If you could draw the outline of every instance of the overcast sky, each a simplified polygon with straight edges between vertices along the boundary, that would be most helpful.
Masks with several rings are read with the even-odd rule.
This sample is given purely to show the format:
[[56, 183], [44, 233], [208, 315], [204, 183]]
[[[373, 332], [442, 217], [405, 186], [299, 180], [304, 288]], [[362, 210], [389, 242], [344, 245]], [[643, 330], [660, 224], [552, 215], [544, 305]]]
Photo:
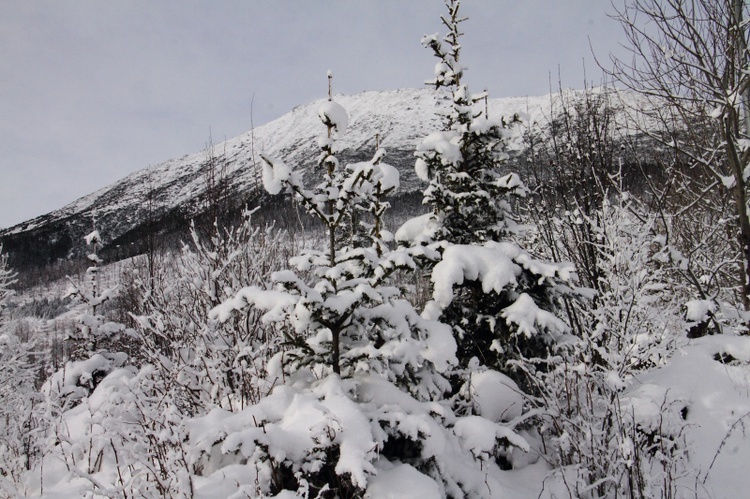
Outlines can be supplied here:
[[[257, 126], [281, 116], [295, 106], [325, 96], [327, 69], [334, 71], [335, 92], [356, 93], [367, 90], [419, 87], [432, 75], [435, 59], [419, 42], [422, 35], [442, 31], [439, 19], [444, 10], [443, 0], [128, 0], [0, 0], [0, 227], [7, 227], [53, 210], [141, 168], [204, 149], [210, 130], [216, 143], [239, 134]], [[612, 10], [607, 0], [464, 0], [461, 11], [470, 18], [464, 25], [463, 55], [469, 85], [475, 92], [487, 88], [493, 97], [546, 94], [551, 76], [555, 87], [559, 68], [564, 86], [582, 88], [584, 61], [589, 82], [602, 80], [588, 44], [603, 61], [623, 40], [618, 25], [606, 16]]]

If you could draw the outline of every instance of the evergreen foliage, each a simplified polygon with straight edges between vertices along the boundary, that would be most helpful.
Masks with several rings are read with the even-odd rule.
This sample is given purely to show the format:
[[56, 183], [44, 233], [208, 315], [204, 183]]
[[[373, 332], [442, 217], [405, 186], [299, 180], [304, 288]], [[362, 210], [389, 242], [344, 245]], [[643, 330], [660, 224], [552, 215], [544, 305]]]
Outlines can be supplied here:
[[444, 130], [430, 134], [418, 147], [415, 169], [422, 180], [429, 180], [429, 187], [425, 190], [423, 203], [431, 207], [439, 225], [435, 238], [457, 244], [469, 244], [502, 239], [518, 231], [511, 209], [510, 196], [525, 196], [526, 188], [515, 173], [502, 174], [507, 155], [503, 150], [508, 124], [501, 120], [490, 120], [485, 111], [476, 108], [487, 96], [486, 92], [474, 96], [461, 80], [465, 69], [459, 62], [461, 48], [459, 24], [467, 19], [459, 15], [460, 1], [446, 1], [449, 15], [441, 18], [449, 33], [442, 40], [436, 35], [424, 36], [422, 44], [431, 49], [439, 60], [435, 67], [435, 78], [426, 83], [438, 89], [445, 88], [448, 92], [448, 109], [443, 111]]
[[[546, 321], [539, 318], [546, 313], [556, 313], [560, 308], [560, 297], [572, 289], [569, 284], [572, 273], [569, 265], [556, 266], [537, 261], [510, 240], [522, 230], [512, 214], [512, 198], [525, 196], [527, 189], [515, 173], [502, 173], [507, 156], [502, 150], [508, 125], [502, 120], [490, 120], [478, 106], [487, 94], [472, 95], [462, 80], [464, 68], [460, 63], [460, 24], [467, 19], [460, 17], [460, 0], [446, 0], [448, 15], [441, 18], [448, 32], [442, 39], [434, 35], [424, 37], [422, 42], [439, 60], [435, 67], [435, 78], [426, 83], [448, 90], [448, 109], [444, 111], [444, 129], [429, 135], [417, 149], [415, 167], [419, 176], [430, 181], [422, 202], [433, 209], [427, 221], [427, 238], [423, 233], [421, 240], [440, 242], [443, 262], [432, 269], [432, 281], [437, 289], [446, 279], [441, 267], [460, 273], [460, 278], [447, 277], [449, 284], [457, 287], [449, 300], [436, 300], [430, 318], [440, 318], [453, 327], [459, 347], [459, 364], [465, 369], [474, 357], [493, 369], [505, 370], [507, 360], [521, 356], [542, 356], [556, 336], [566, 330], [559, 321]], [[499, 280], [470, 270], [460, 259], [468, 252], [473, 255], [479, 252], [490, 253], [509, 264]], [[520, 299], [530, 306], [531, 322], [532, 327], [524, 329], [509, 313], [514, 306], [518, 308]]]
[[[241, 291], [230, 305], [216, 312], [225, 319], [232, 308], [240, 309], [252, 305], [269, 310], [266, 320], [288, 322], [287, 339], [292, 349], [284, 353], [285, 365], [293, 372], [304, 366], [349, 377], [358, 372], [375, 371], [415, 391], [425, 390], [423, 397], [439, 396], [444, 387], [439, 377], [433, 380], [429, 372], [434, 364], [444, 368], [451, 357], [431, 348], [431, 337], [440, 336], [442, 329], [423, 320], [404, 298], [402, 290], [387, 281], [397, 269], [416, 269], [415, 256], [423, 256], [430, 248], [388, 250], [393, 235], [383, 227], [383, 215], [388, 206], [384, 197], [398, 187], [398, 172], [382, 161], [385, 152], [379, 149], [371, 161], [341, 166], [335, 155], [334, 132], [342, 134], [346, 126], [346, 113], [330, 96], [318, 112], [326, 128], [326, 135], [320, 138], [321, 154], [318, 162], [323, 172], [323, 181], [311, 190], [304, 186], [299, 175], [279, 160], [265, 156], [264, 182], [268, 192], [277, 193], [283, 189], [294, 196], [309, 213], [320, 221], [326, 230], [327, 246], [325, 250], [306, 250], [289, 261], [298, 270], [277, 272], [272, 277], [277, 289], [262, 292], [255, 287]], [[366, 237], [352, 240], [347, 222], [368, 213], [372, 219], [363, 221]]]

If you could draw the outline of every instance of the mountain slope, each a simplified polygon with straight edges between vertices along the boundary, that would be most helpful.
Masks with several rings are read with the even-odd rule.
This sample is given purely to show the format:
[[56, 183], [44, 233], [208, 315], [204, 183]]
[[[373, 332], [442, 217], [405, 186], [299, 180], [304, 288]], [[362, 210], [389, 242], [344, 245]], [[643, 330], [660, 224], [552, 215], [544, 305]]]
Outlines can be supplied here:
[[[170, 219], [172, 224], [181, 224], [204, 211], [207, 185], [207, 151], [199, 151], [131, 174], [119, 181], [81, 198], [60, 209], [1, 231], [0, 238], [17, 268], [73, 257], [84, 252], [80, 238], [91, 230], [94, 216], [97, 227], [111, 245], [132, 244], [137, 234], [142, 234], [146, 223], [162, 226]], [[388, 153], [386, 161], [399, 169], [402, 177], [402, 191], [422, 189], [413, 171], [413, 150], [422, 137], [440, 127], [439, 111], [445, 98], [431, 89], [403, 89], [390, 91], [366, 92], [351, 96], [338, 95], [334, 98], [349, 112], [349, 130], [337, 140], [342, 161], [363, 160], [375, 151], [376, 135]], [[316, 164], [318, 136], [325, 131], [316, 113], [321, 100], [296, 108], [278, 119], [215, 146], [215, 157], [223, 163], [223, 192], [238, 206], [249, 200], [257, 199], [261, 152], [282, 159], [292, 166], [307, 171]], [[526, 115], [530, 122], [545, 122], [552, 115], [551, 104], [557, 98], [548, 96], [490, 99], [488, 105], [490, 117], [511, 116], [517, 113]], [[518, 139], [510, 148], [520, 148]]]

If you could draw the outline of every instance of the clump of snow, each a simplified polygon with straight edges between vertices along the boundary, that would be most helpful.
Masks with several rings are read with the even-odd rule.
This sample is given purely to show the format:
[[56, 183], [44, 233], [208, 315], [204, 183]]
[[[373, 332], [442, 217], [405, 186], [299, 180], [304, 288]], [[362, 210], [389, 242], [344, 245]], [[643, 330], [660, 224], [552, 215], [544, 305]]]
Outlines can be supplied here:
[[[456, 164], [461, 161], [462, 157], [459, 144], [460, 136], [454, 132], [437, 131], [430, 134], [417, 146], [417, 152], [422, 152], [439, 157], [442, 163], [446, 165], [451, 164]], [[420, 175], [421, 180], [428, 180], [424, 178]]]
[[89, 395], [107, 375], [115, 369], [124, 365], [128, 357], [125, 353], [106, 353], [102, 354], [96, 354], [85, 360], [67, 362], [64, 367], [51, 375], [41, 388], [41, 392], [47, 395], [53, 394], [71, 400], [77, 400]]
[[380, 188], [385, 191], [392, 189], [397, 190], [400, 184], [400, 175], [398, 170], [394, 167], [385, 163], [380, 163], [376, 166], [378, 169], [380, 174], [379, 179]]
[[284, 186], [284, 182], [291, 176], [291, 169], [282, 161], [272, 157], [261, 154], [261, 156], [264, 161], [262, 178], [264, 187], [269, 194], [275, 195], [281, 192]]
[[[442, 260], [435, 266], [431, 278], [434, 284], [433, 300], [426, 305], [424, 313], [425, 317], [437, 319], [442, 311], [452, 303], [454, 296], [454, 286], [463, 284], [465, 280], [479, 281], [485, 293], [493, 292], [499, 293], [506, 289], [514, 289], [517, 284], [516, 280], [524, 268], [537, 275], [540, 285], [547, 278], [559, 277], [565, 280], [569, 280], [573, 272], [572, 265], [564, 263], [560, 264], [549, 263], [534, 259], [515, 244], [507, 242], [499, 243], [491, 241], [482, 246], [464, 245], [454, 245], [445, 249]], [[521, 293], [515, 304], [505, 309], [503, 316], [509, 324], [517, 325], [520, 334], [531, 335], [536, 334], [536, 326], [561, 332], [566, 329], [565, 324], [553, 314], [538, 308], [530, 296]]]
[[562, 333], [567, 330], [567, 326], [563, 321], [553, 314], [538, 307], [532, 298], [527, 293], [522, 293], [513, 304], [505, 308], [501, 314], [508, 324], [516, 326], [518, 333], [530, 337], [538, 334], [538, 328], [555, 332]]
[[102, 239], [100, 234], [98, 230], [95, 230], [84, 237], [85, 241], [87, 245], [97, 244], [101, 243]]
[[429, 168], [426, 162], [422, 158], [418, 158], [415, 163], [415, 172], [418, 178], [427, 183], [430, 179], [430, 175]]
[[88, 255], [87, 254], [87, 259], [93, 263], [97, 265], [102, 265], [103, 261], [96, 253], [92, 253]]
[[734, 175], [730, 175], [726, 176], [720, 175], [720, 178], [722, 183], [726, 189], [731, 189], [735, 186], [736, 182]]
[[619, 373], [615, 371], [611, 370], [606, 373], [605, 377], [605, 381], [608, 387], [614, 392], [621, 391], [627, 388], [628, 384], [625, 380], [623, 380]]
[[515, 382], [507, 376], [494, 370], [486, 370], [472, 375], [469, 380], [461, 389], [461, 396], [469, 401], [475, 413], [493, 422], [507, 422], [521, 416], [524, 405], [524, 397], [523, 393]]
[[513, 446], [527, 452], [530, 448], [528, 442], [522, 437], [506, 427], [479, 416], [468, 416], [459, 419], [455, 424], [453, 430], [460, 442], [461, 447], [475, 458], [485, 462], [498, 456], [500, 446], [507, 442], [508, 447]]
[[249, 306], [254, 306], [267, 311], [261, 318], [266, 322], [271, 322], [282, 319], [285, 314], [285, 309], [295, 304], [294, 298], [287, 294], [279, 291], [262, 289], [256, 286], [250, 286], [244, 288], [237, 292], [235, 296], [225, 301], [211, 310], [209, 316], [223, 322], [227, 320], [234, 311], [243, 309]]
[[426, 214], [409, 219], [395, 232], [395, 239], [398, 241], [415, 245], [433, 240], [436, 233], [440, 226], [439, 221], [433, 213], [426, 213]]
[[433, 300], [442, 308], [446, 308], [452, 302], [454, 295], [453, 290], [454, 286], [463, 284], [465, 280], [481, 280], [484, 293], [492, 291], [499, 292], [510, 284], [515, 283], [516, 277], [521, 271], [520, 267], [513, 262], [512, 257], [520, 251], [517, 247], [507, 244], [499, 245], [495, 243], [485, 246], [455, 245], [448, 248], [444, 251], [443, 258], [435, 267], [431, 277], [434, 284]]
[[686, 311], [686, 320], [693, 322], [702, 322], [708, 319], [709, 315], [716, 312], [716, 304], [710, 300], [691, 300], [685, 303]]
[[318, 109], [318, 115], [324, 124], [331, 127], [336, 131], [338, 135], [342, 135], [345, 133], [348, 126], [348, 116], [346, 110], [341, 105], [336, 102], [331, 100], [327, 100], [322, 103]]

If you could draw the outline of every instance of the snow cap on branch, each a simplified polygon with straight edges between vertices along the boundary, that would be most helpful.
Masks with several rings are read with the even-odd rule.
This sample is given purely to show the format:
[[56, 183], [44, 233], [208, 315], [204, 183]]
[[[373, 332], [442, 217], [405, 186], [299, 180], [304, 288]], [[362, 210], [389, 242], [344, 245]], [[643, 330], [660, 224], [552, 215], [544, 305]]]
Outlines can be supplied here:
[[339, 104], [331, 100], [329, 100], [322, 103], [318, 110], [318, 114], [322, 121], [325, 125], [333, 128], [337, 134], [342, 135], [345, 133], [348, 126], [348, 116], [346, 110]]
[[282, 161], [272, 157], [261, 154], [262, 159], [264, 160], [263, 171], [263, 183], [264, 187], [268, 193], [274, 195], [280, 193], [283, 187], [283, 182], [287, 180], [291, 174], [291, 169]]
[[85, 236], [86, 245], [99, 244], [103, 241], [100, 234], [98, 230], [95, 230]]

